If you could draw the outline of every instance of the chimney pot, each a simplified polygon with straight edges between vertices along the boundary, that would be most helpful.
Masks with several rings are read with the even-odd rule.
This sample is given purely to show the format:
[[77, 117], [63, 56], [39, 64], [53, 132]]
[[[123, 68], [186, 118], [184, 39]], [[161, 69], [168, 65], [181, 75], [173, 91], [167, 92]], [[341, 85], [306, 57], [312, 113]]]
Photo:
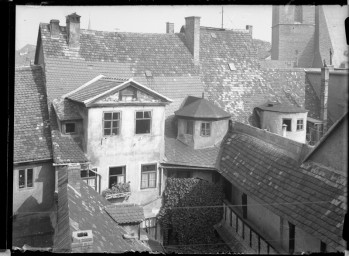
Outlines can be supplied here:
[[253, 26], [251, 25], [246, 25], [246, 30], [248, 30], [252, 38], [253, 29]]
[[173, 34], [174, 32], [174, 23], [166, 22], [166, 33], [169, 34]]
[[282, 136], [285, 137], [286, 137], [286, 134], [287, 126], [288, 125], [284, 124], [282, 126]]
[[189, 50], [192, 53], [194, 61], [195, 65], [199, 64], [200, 59], [199, 55], [200, 51], [200, 17], [192, 16], [190, 17], [186, 17], [185, 20], [185, 34], [186, 44]]
[[50, 20], [50, 32], [51, 38], [55, 38], [57, 39], [59, 38], [60, 30], [59, 23], [60, 21], [55, 19], [51, 19], [53, 20]]

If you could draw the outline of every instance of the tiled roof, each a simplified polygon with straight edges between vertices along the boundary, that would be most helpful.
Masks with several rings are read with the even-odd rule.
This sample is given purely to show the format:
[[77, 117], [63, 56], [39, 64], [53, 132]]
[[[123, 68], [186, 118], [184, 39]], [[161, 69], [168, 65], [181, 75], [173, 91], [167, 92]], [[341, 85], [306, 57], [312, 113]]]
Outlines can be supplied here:
[[44, 84], [44, 75], [40, 66], [29, 66], [31, 67], [15, 68], [15, 82], [14, 115], [14, 162], [31, 161], [48, 159], [52, 159], [52, 155], [49, 117], [48, 114], [47, 101]]
[[15, 52], [15, 65], [16, 67], [21, 66], [27, 66], [34, 62], [36, 47], [35, 45], [27, 44], [20, 49]]
[[272, 112], [291, 113], [302, 113], [307, 112], [307, 110], [303, 108], [297, 107], [293, 105], [285, 103], [282, 104], [278, 102], [273, 102], [269, 101], [255, 108], [259, 109]]
[[120, 224], [135, 223], [140, 223], [145, 219], [144, 214], [143, 208], [141, 206], [134, 204], [113, 204], [115, 205], [110, 205], [105, 208], [105, 210], [110, 216], [113, 219], [118, 223]]
[[312, 162], [305, 162], [300, 168], [298, 163], [277, 147], [252, 136], [236, 132], [230, 132], [222, 143], [222, 150], [219, 162], [219, 172], [235, 186], [264, 205], [270, 210], [294, 224], [308, 233], [313, 235], [339, 251], [344, 249], [344, 242], [341, 238], [344, 216], [346, 207], [345, 200], [347, 195], [346, 186], [346, 179], [343, 174]]
[[75, 101], [82, 102], [83, 102], [98, 95], [119, 85], [127, 81], [128, 80], [118, 80], [120, 79], [113, 80], [105, 79], [101, 78], [80, 89], [79, 89], [71, 94], [70, 94], [66, 97]]
[[[305, 94], [304, 77], [304, 71], [291, 69], [260, 69], [256, 49], [250, 34], [242, 31], [226, 30], [214, 31], [216, 38], [211, 37], [211, 31], [206, 29], [200, 29], [200, 50], [201, 76], [205, 86], [206, 98], [214, 102], [226, 111], [232, 114], [232, 119], [240, 122], [254, 124], [252, 115], [254, 107], [263, 104], [267, 100], [278, 100], [283, 103], [288, 103], [296, 106], [303, 107]], [[234, 63], [236, 70], [232, 71], [229, 67], [229, 63]]]
[[83, 152], [82, 147], [82, 143], [81, 138], [76, 136], [72, 137], [68, 135], [62, 135], [58, 127], [56, 114], [52, 105], [50, 111], [51, 132], [53, 151], [53, 157], [55, 164], [81, 163], [88, 162], [87, 158]]
[[67, 99], [54, 99], [52, 103], [57, 116], [58, 116], [59, 120], [63, 121], [68, 120], [73, 120], [82, 119], [81, 115], [79, 113], [78, 107], [76, 103], [74, 103]]
[[253, 43], [257, 51], [257, 54], [258, 58], [263, 60], [270, 56], [271, 56], [271, 43], [269, 42], [258, 39], [253, 39]]
[[72, 232], [79, 230], [92, 230], [93, 238], [92, 252], [103, 252], [120, 253], [128, 251], [149, 251], [148, 247], [144, 246], [141, 242], [137, 241], [130, 242], [123, 239], [122, 235], [128, 233], [123, 229], [105, 212], [104, 208], [110, 204], [92, 188], [80, 179], [76, 177], [73, 181], [70, 176], [68, 178], [67, 169], [58, 171], [58, 203], [57, 230], [54, 243], [54, 252], [71, 252]]
[[165, 161], [162, 163], [181, 165], [200, 167], [211, 168], [215, 168], [217, 158], [219, 151], [219, 144], [213, 147], [202, 149], [195, 149], [192, 147], [187, 145], [173, 137], [165, 137]]
[[219, 119], [228, 118], [230, 117], [230, 114], [220, 108], [211, 102], [203, 98], [198, 98], [196, 97], [190, 96], [188, 97], [187, 97], [183, 105], [183, 107], [176, 111], [175, 110], [175, 115], [177, 116], [193, 118], [215, 119]]

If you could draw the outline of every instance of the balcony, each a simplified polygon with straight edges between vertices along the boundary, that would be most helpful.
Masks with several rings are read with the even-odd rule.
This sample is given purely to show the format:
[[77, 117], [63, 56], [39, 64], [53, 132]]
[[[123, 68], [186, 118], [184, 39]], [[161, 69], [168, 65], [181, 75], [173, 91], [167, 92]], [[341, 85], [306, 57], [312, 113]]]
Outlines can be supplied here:
[[102, 195], [105, 199], [109, 200], [118, 199], [124, 199], [126, 202], [131, 194], [130, 186], [130, 182], [125, 182], [127, 183], [123, 183], [113, 184], [112, 188], [109, 189], [109, 188], [102, 191]]

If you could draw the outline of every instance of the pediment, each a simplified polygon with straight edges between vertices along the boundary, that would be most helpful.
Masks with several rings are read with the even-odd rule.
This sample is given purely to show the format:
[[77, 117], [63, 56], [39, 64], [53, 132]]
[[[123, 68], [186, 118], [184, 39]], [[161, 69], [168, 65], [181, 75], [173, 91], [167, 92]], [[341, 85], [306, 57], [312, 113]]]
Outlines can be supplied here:
[[127, 86], [104, 96], [96, 101], [95, 103], [128, 103], [155, 103], [162, 102], [162, 99], [156, 95], [152, 94], [151, 92], [147, 92], [146, 90], [142, 88], [142, 89], [137, 86], [131, 84]]

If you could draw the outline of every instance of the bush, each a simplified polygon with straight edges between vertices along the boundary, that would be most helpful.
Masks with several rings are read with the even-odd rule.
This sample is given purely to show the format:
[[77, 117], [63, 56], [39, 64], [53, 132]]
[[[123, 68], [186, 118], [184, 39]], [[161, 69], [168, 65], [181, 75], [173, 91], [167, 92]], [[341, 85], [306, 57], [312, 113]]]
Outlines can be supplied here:
[[171, 229], [173, 237], [175, 237], [177, 245], [212, 243], [214, 244], [215, 238], [213, 225], [217, 223], [221, 220], [223, 212], [222, 208], [223, 200], [223, 190], [221, 186], [203, 180], [192, 178], [168, 178], [163, 197], [163, 205], [159, 213], [158, 218], [161, 226], [164, 232], [164, 244], [169, 244], [168, 230]]

